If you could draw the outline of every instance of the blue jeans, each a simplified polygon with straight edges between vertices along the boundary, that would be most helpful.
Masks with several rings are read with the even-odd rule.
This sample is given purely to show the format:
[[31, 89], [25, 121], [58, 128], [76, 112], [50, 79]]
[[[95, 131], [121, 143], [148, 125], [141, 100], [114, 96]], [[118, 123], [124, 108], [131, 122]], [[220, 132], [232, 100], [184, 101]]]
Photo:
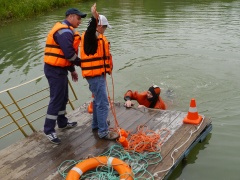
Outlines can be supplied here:
[[101, 139], [102, 138], [108, 134], [108, 127], [107, 120], [109, 108], [109, 104], [107, 96], [106, 85], [104, 75], [100, 76], [99, 76], [88, 78], [87, 79], [87, 80], [89, 84], [89, 88], [93, 95], [94, 95], [93, 106], [93, 114], [92, 129], [98, 128], [98, 135]]

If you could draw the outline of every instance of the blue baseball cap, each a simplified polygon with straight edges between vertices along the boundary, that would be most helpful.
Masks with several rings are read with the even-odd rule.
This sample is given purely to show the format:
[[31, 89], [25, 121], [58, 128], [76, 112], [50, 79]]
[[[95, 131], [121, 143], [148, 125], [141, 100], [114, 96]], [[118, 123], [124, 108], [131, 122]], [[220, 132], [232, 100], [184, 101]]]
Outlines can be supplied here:
[[66, 16], [71, 15], [69, 14], [74, 14], [78, 15], [82, 18], [84, 18], [88, 15], [84, 13], [83, 13], [77, 9], [75, 8], [71, 8], [66, 11]]

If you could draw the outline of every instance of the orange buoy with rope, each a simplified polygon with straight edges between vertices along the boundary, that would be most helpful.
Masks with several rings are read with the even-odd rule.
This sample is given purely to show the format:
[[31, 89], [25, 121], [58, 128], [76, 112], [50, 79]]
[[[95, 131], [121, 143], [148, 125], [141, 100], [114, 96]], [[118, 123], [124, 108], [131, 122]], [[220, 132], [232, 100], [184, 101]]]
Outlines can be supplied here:
[[87, 159], [79, 163], [70, 170], [66, 178], [66, 180], [79, 180], [82, 174], [83, 174], [88, 171], [96, 168], [99, 166], [112, 166], [114, 170], [116, 170], [119, 174], [119, 176], [120, 180], [131, 180], [135, 179], [133, 178], [134, 176], [132, 171], [128, 164], [121, 160], [117, 158], [104, 156], [98, 156], [100, 157], [95, 157]]
[[128, 141], [126, 137], [122, 136], [120, 138], [119, 136], [118, 142], [124, 147], [128, 147]]
[[[167, 129], [161, 129], [155, 132], [156, 131], [150, 130], [146, 127], [148, 126], [140, 125], [139, 125], [135, 134], [130, 134], [130, 137], [128, 138], [120, 135], [120, 137], [118, 140], [119, 143], [123, 146], [125, 150], [135, 151], [141, 153], [145, 151], [154, 152], [156, 152], [160, 150], [163, 143], [170, 133], [171, 132]], [[165, 135], [162, 137], [159, 135], [161, 134]]]
[[129, 132], [121, 128], [120, 129], [120, 133], [118, 134], [121, 136], [125, 136], [123, 137], [127, 138], [129, 134]]

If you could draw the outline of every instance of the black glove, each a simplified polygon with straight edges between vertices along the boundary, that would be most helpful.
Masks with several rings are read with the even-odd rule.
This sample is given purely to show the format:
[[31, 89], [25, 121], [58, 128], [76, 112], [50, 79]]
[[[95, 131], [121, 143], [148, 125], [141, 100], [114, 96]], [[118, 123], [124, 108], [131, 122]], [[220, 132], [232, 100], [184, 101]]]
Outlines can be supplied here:
[[75, 70], [75, 66], [73, 65], [69, 66], [67, 66], [66, 69], [71, 72], [74, 72]]
[[131, 102], [131, 98], [128, 96], [124, 97], [124, 99], [125, 101], [130, 100]]
[[81, 59], [78, 57], [73, 61], [72, 62], [74, 65], [82, 67], [81, 66]]

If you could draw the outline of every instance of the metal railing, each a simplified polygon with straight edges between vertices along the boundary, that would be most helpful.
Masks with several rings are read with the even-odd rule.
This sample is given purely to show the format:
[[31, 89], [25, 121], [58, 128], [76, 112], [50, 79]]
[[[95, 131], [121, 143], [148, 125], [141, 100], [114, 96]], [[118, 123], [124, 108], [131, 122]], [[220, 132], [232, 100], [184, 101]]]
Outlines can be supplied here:
[[[35, 126], [39, 126], [39, 124], [44, 123], [43, 119], [45, 118], [48, 104], [49, 102], [49, 89], [47, 81], [44, 75], [27, 82], [9, 89], [0, 92], [0, 140], [12, 134], [20, 131], [22, 135], [26, 137], [36, 131]], [[69, 80], [68, 82], [70, 91], [69, 92], [69, 99], [68, 104], [73, 111], [74, 109], [73, 102], [77, 100], [77, 96]], [[41, 119], [41, 123], [37, 121]], [[71, 101], [70, 98], [74, 98]]]

